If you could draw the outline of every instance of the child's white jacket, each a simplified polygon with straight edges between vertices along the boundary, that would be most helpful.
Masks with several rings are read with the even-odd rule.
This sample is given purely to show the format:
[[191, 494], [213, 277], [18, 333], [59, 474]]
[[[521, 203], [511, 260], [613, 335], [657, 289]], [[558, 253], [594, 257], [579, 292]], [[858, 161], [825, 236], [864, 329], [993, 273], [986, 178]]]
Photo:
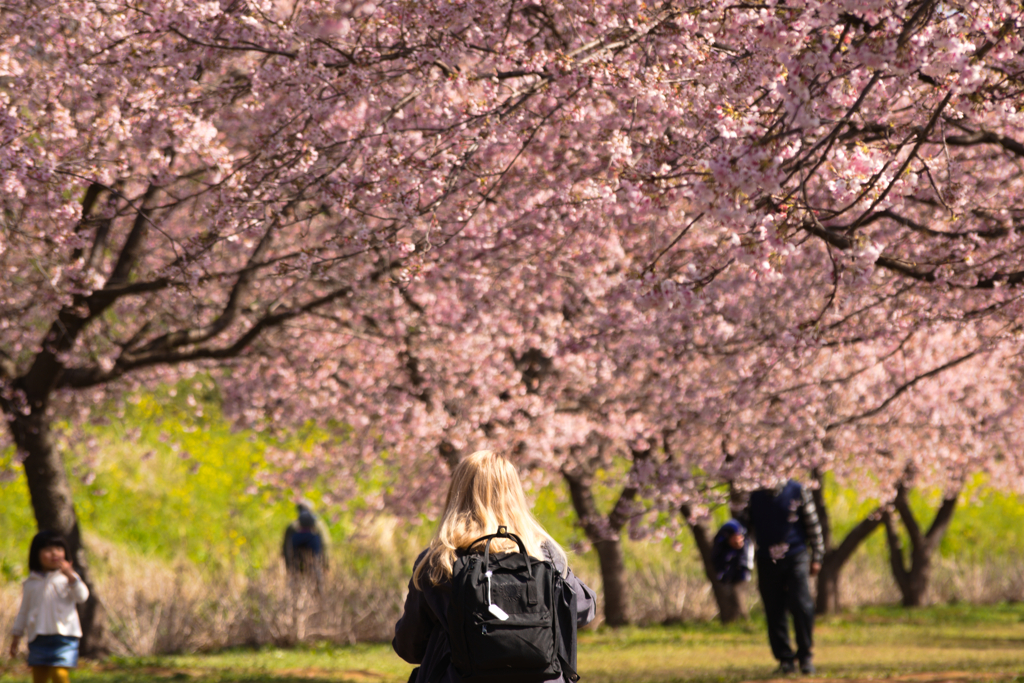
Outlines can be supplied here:
[[60, 635], [82, 637], [81, 625], [75, 606], [86, 601], [89, 596], [89, 590], [80, 578], [73, 583], [60, 571], [41, 573], [32, 571], [23, 585], [23, 595], [20, 609], [11, 631], [13, 636], [25, 636], [28, 642], [33, 641], [37, 635]]

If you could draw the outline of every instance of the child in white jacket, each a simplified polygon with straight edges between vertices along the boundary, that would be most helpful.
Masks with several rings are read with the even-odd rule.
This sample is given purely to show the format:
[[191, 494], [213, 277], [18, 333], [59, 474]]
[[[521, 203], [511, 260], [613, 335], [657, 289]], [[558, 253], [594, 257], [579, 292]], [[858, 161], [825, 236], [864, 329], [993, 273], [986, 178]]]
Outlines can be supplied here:
[[10, 657], [16, 657], [22, 636], [26, 638], [29, 652], [28, 663], [32, 668], [33, 683], [69, 683], [69, 669], [77, 665], [79, 641], [83, 633], [75, 605], [87, 601], [89, 590], [66, 558], [68, 548], [63, 538], [55, 532], [42, 531], [32, 539], [29, 556], [30, 575], [23, 585], [22, 602], [12, 630]]

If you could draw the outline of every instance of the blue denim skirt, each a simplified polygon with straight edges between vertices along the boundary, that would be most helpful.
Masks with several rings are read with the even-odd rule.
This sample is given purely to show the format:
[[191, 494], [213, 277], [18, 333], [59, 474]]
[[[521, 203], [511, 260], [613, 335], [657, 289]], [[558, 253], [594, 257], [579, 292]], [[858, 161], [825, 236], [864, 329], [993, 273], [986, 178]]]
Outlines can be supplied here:
[[28, 643], [28, 665], [33, 666], [49, 666], [69, 668], [77, 665], [79, 650], [79, 637], [55, 635], [37, 635], [35, 639]]

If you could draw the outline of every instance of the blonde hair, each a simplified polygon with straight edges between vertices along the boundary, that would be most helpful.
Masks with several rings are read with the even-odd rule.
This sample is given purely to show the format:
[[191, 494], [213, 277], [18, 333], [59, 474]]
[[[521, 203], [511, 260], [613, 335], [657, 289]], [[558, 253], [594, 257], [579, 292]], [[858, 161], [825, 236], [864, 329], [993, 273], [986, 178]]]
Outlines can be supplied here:
[[[509, 460], [489, 450], [475, 452], [464, 459], [453, 470], [442, 517], [424, 558], [414, 569], [413, 584], [421, 589], [421, 576], [426, 571], [432, 585], [438, 585], [451, 578], [454, 563], [460, 551], [468, 550], [471, 543], [482, 536], [495, 533], [501, 524], [520, 537], [531, 557], [551, 559], [562, 570], [567, 566], [565, 553], [543, 528], [530, 512], [516, 468]], [[508, 539], [494, 539], [491, 543], [491, 551], [519, 551], [515, 541]], [[484, 543], [477, 547], [482, 551]]]

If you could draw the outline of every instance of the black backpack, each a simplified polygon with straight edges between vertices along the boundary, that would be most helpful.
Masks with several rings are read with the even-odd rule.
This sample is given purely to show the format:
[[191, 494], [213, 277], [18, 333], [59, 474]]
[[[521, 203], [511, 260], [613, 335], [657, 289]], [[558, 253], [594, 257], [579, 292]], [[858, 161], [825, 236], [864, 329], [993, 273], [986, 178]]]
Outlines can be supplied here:
[[[490, 683], [523, 683], [555, 679], [563, 674], [566, 681], [579, 681], [576, 671], [576, 633], [577, 617], [575, 593], [551, 562], [530, 557], [521, 538], [500, 525], [497, 533], [478, 538], [470, 547], [485, 541], [484, 554], [471, 553], [460, 556], [453, 565], [452, 597], [447, 613], [452, 663], [465, 682], [486, 681]], [[521, 552], [490, 552], [491, 541], [495, 537], [515, 540]]]

